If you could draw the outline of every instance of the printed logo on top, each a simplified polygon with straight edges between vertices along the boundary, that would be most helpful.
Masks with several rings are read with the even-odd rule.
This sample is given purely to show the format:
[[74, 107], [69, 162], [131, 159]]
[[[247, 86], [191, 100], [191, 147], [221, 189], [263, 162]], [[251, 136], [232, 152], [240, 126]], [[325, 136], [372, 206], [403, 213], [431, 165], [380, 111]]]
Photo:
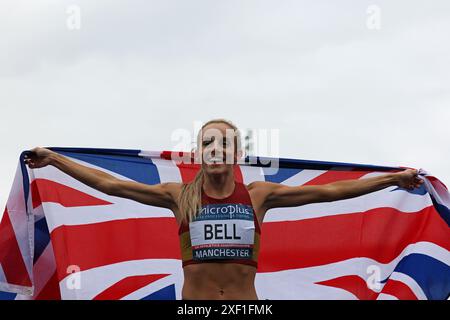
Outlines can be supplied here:
[[241, 204], [208, 204], [203, 206], [199, 213], [189, 225], [194, 260], [231, 259], [252, 259], [255, 227], [254, 220], [254, 214], [252, 206]]

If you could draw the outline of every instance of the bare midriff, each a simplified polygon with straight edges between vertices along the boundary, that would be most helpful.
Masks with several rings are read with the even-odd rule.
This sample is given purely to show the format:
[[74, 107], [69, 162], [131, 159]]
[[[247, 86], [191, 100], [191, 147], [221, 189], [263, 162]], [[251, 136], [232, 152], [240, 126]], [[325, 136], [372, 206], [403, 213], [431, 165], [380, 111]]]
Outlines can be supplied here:
[[258, 300], [254, 283], [256, 272], [256, 268], [248, 265], [233, 263], [219, 263], [207, 262], [209, 263], [194, 264], [188, 265], [183, 268], [184, 274], [184, 283], [182, 291], [182, 299], [189, 300]]

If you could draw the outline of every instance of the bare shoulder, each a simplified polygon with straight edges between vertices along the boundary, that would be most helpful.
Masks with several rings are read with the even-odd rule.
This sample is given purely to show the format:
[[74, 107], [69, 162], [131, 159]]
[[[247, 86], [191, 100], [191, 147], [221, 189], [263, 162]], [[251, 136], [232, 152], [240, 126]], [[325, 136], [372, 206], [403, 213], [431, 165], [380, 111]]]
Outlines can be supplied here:
[[264, 204], [269, 195], [274, 191], [279, 184], [271, 182], [263, 181], [254, 181], [247, 185], [247, 188], [253, 200], [258, 203], [262, 206], [264, 206]]
[[165, 183], [161, 183], [162, 188], [173, 196], [173, 199], [177, 199], [179, 194], [180, 194], [182, 187], [183, 184], [178, 182], [163, 182]]
[[165, 183], [161, 183], [161, 185], [165, 192], [167, 192], [170, 196], [172, 200], [172, 205], [170, 208], [174, 215], [176, 219], [178, 224], [180, 223], [180, 214], [178, 200], [182, 189], [183, 183], [175, 182], [163, 182]]
[[264, 181], [254, 181], [247, 185], [246, 186], [250, 195], [256, 214], [260, 223], [261, 224], [267, 211], [269, 208], [267, 205], [267, 200], [269, 196], [273, 191], [278, 184], [270, 182]]
[[247, 189], [250, 191], [258, 193], [261, 193], [270, 192], [280, 185], [281, 184], [265, 181], [254, 181], [247, 185]]
[[162, 185], [169, 190], [176, 190], [181, 189], [181, 188], [183, 184], [179, 182], [164, 182], [160, 184]]

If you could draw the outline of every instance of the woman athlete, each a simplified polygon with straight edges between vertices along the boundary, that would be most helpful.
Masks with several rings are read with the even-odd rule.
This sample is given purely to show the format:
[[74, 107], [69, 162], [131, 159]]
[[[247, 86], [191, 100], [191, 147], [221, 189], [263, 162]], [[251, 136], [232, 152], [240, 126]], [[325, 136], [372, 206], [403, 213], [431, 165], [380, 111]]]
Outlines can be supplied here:
[[397, 186], [408, 189], [419, 187], [423, 182], [417, 175], [417, 170], [411, 169], [364, 179], [340, 181], [323, 185], [291, 186], [270, 182], [258, 181], [246, 185], [235, 181], [233, 168], [242, 155], [239, 130], [232, 122], [222, 119], [214, 119], [203, 125], [197, 138], [198, 146], [194, 153], [195, 159], [201, 166], [193, 181], [187, 184], [171, 182], [149, 185], [131, 181], [123, 181], [101, 171], [81, 165], [59, 154], [44, 148], [34, 148], [25, 161], [30, 168], [34, 169], [52, 165], [81, 182], [106, 194], [131, 199], [147, 205], [168, 208], [173, 212], [179, 226], [179, 235], [184, 277], [182, 292], [182, 299], [244, 299], [249, 300], [258, 298], [254, 284], [259, 250], [260, 228], [266, 212], [271, 208], [297, 206], [320, 202], [327, 202], [356, 197], [391, 186]]

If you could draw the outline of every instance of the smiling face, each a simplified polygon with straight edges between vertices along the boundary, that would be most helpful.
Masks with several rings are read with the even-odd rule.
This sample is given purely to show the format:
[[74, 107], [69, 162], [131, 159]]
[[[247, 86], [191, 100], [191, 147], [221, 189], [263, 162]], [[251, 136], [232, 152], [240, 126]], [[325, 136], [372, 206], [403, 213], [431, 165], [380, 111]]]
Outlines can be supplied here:
[[202, 168], [206, 174], [223, 174], [232, 169], [233, 166], [242, 155], [238, 141], [238, 139], [233, 128], [225, 123], [212, 123], [205, 126], [201, 131], [201, 140], [198, 141], [198, 148], [196, 151], [196, 156], [202, 158]]

